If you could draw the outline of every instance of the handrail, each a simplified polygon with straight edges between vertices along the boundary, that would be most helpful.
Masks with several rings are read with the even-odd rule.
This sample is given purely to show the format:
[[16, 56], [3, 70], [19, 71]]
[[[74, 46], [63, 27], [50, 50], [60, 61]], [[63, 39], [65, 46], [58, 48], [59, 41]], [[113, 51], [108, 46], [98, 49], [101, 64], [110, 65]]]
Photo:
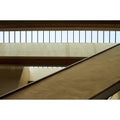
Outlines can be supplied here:
[[107, 99], [111, 96], [118, 92], [120, 89], [120, 79], [119, 81], [107, 88], [96, 95], [90, 98], [91, 99]]

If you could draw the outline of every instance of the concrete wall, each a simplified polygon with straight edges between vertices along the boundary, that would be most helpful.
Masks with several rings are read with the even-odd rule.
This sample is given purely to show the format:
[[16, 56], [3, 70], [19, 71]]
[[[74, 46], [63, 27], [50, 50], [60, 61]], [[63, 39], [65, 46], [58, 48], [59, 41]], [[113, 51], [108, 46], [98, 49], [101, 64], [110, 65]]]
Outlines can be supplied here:
[[39, 80], [39, 79], [51, 74], [58, 71], [62, 69], [61, 67], [57, 67], [53, 68], [55, 67], [51, 68], [53, 67], [45, 68], [44, 67], [42, 68], [33, 67], [28, 69], [30, 69], [30, 81], [34, 81]]
[[5, 96], [4, 99], [88, 99], [92, 97], [106, 89], [120, 80], [120, 45], [116, 47], [91, 58], [79, 64], [73, 66], [69, 68], [54, 75], [44, 79], [43, 81], [39, 81], [18, 91], [8, 95], [9, 96]]
[[38, 56], [57, 57], [87, 57], [97, 53], [114, 45], [116, 44], [102, 43], [98, 43], [100, 44], [94, 43], [7, 43], [1, 43], [0, 46], [0, 56]]
[[[9, 44], [5, 43], [1, 43], [0, 46], [0, 56], [47, 56], [54, 57], [52, 56], [73, 57], [87, 57], [110, 47], [116, 44], [102, 44], [84, 43], [68, 43], [70, 44], [62, 43], [42, 43], [38, 44], [34, 43], [12, 43]], [[46, 76], [61, 69], [62, 68], [34, 68], [24, 67], [24, 70], [23, 67], [18, 67], [12, 66], [14, 67], [6, 66], [1, 66], [0, 69], [0, 95], [5, 93], [11, 90], [24, 85], [28, 83], [28, 81], [34, 81]]]
[[30, 82], [30, 68], [28, 67], [24, 67], [23, 72], [22, 70], [21, 76], [19, 82], [19, 87], [20, 87], [27, 84], [28, 82], [29, 80]]
[[109, 98], [112, 100], [120, 99], [120, 91], [118, 92]]
[[23, 68], [23, 67], [8, 66], [0, 66], [0, 95], [5, 94], [5, 93], [17, 88], [19, 86], [19, 82]]

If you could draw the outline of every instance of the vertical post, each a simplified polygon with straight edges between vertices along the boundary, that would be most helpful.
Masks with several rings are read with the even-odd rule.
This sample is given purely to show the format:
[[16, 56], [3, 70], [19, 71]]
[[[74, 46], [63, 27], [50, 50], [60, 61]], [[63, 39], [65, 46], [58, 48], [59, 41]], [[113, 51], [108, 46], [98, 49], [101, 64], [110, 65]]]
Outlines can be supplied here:
[[85, 44], [86, 42], [86, 29], [85, 31]]
[[56, 42], [56, 29], [55, 31], [55, 44]]
[[49, 44], [50, 42], [50, 29], [49, 31]]
[[115, 44], [116, 42], [116, 30], [115, 32]]
[[16, 43], [16, 31], [14, 31], [14, 43]]
[[73, 31], [73, 44], [74, 42], [74, 29]]
[[31, 43], [33, 43], [33, 31], [31, 31]]
[[21, 42], [21, 30], [20, 32], [20, 44]]
[[109, 32], [109, 44], [110, 42], [110, 30]]
[[27, 43], [27, 31], [25, 31], [25, 43]]
[[79, 44], [80, 42], [80, 29], [79, 31]]
[[104, 42], [104, 30], [103, 32], [103, 44]]
[[37, 44], [39, 41], [39, 34], [37, 29]]
[[61, 31], [61, 44], [62, 42], [62, 29]]
[[91, 44], [92, 42], [92, 29], [91, 31]]
[[9, 39], [8, 40], [10, 44], [10, 30], [9, 32], [9, 36], [8, 34]]
[[67, 44], [68, 42], [68, 29], [67, 31]]
[[5, 42], [5, 35], [4, 34], [5, 34], [3, 30], [3, 42], [4, 44]]
[[44, 42], [44, 29], [43, 31], [43, 44]]
[[99, 38], [99, 31], [97, 29], [97, 43], [100, 41], [98, 40]]

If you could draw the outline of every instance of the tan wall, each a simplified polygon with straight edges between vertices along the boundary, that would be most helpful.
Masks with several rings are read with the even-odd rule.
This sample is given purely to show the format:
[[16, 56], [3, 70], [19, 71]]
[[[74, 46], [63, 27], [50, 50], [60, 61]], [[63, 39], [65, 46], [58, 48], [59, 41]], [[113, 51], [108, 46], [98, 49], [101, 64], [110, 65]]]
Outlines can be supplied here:
[[54, 68], [50, 67], [52, 68], [48, 67], [50, 68], [40, 68], [34, 67], [36, 68], [32, 67], [34, 68], [29, 68], [30, 70], [30, 81], [34, 81], [39, 80], [39, 79], [51, 74], [58, 71], [62, 69], [61, 67]]
[[20, 87], [27, 84], [28, 82], [29, 80], [30, 82], [30, 71], [29, 67], [24, 67], [24, 68], [21, 75], [19, 82], [19, 87]]
[[39, 81], [18, 91], [8, 95], [3, 98], [5, 99], [88, 99], [101, 92], [106, 89], [120, 80], [120, 45], [116, 47], [91, 58], [90, 59], [78, 64], [71, 67], [54, 75], [44, 79], [43, 81]]
[[17, 88], [19, 86], [19, 82], [23, 68], [22, 67], [8, 66], [0, 66], [0, 95], [1, 95], [12, 90]]
[[55, 56], [55, 57], [59, 56], [64, 57], [87, 57], [97, 53], [98, 52], [99, 52], [116, 44], [103, 43], [105, 44], [101, 43], [97, 44], [93, 43], [26, 43], [28, 44], [24, 43], [1, 43], [0, 46], [0, 56], [44, 56], [51, 57]]
[[113, 100], [120, 99], [120, 91], [118, 92], [109, 98]]
[[[41, 44], [31, 43], [13, 43], [9, 44], [5, 43], [6, 44], [1, 43], [0, 46], [0, 56], [65, 56], [66, 57], [70, 56], [75, 57], [73, 56], [82, 57], [87, 57], [103, 50], [114, 45], [115, 44], [96, 44], [86, 43], [88, 44], [83, 43], [77, 44], [79, 43], [68, 43], [70, 44], [62, 43], [40, 43]], [[22, 86], [26, 84], [27, 84], [28, 81], [34, 81], [46, 76], [61, 69], [62, 68], [53, 68], [49, 69], [45, 68], [32, 68], [24, 67], [24, 69], [21, 67], [10, 67], [6, 66], [8, 67], [0, 67], [0, 95], [13, 89], [17, 88], [18, 86]]]

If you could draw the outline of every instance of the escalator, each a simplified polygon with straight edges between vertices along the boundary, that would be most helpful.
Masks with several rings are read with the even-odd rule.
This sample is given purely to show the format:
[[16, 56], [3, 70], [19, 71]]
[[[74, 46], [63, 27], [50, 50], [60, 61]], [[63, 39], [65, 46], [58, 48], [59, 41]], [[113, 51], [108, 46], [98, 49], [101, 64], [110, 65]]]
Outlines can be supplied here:
[[120, 90], [120, 44], [118, 44], [114, 46], [97, 54], [83, 60], [77, 62], [59, 71], [41, 79], [17, 89], [10, 92], [0, 97], [2, 99], [106, 99], [114, 94], [118, 91]]

